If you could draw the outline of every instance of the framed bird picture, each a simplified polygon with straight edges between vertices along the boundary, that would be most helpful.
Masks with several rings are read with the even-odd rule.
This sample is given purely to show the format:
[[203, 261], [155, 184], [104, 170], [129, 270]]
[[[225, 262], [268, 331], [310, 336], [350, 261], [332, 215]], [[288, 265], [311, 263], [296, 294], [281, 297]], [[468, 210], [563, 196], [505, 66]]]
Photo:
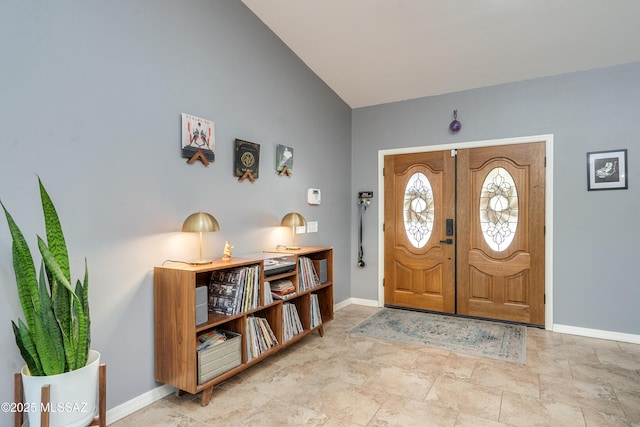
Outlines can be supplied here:
[[215, 139], [214, 122], [210, 120], [205, 119], [188, 114], [182, 113], [182, 157], [192, 159], [198, 156], [203, 156], [209, 162], [213, 162], [215, 158]]

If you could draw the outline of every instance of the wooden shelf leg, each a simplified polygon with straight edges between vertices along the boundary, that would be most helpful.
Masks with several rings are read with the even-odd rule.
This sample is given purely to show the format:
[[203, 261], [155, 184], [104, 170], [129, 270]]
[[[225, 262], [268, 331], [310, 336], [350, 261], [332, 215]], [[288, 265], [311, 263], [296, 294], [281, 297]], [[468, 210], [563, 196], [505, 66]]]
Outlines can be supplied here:
[[213, 386], [210, 386], [210, 387], [203, 390], [201, 398], [201, 406], [206, 406], [210, 403], [212, 396], [213, 390]]
[[183, 395], [184, 393], [184, 391], [177, 388], [176, 387], [175, 394], [174, 392], [175, 397], [179, 397]]
[[321, 326], [318, 329], [319, 334], [322, 338], [324, 336], [324, 332], [323, 325], [319, 325]]
[[98, 412], [97, 417], [93, 419], [89, 426], [93, 426], [106, 427], [106, 364], [99, 364], [99, 373], [98, 396]]
[[24, 417], [24, 413], [17, 410], [18, 408], [22, 408], [22, 405], [17, 405], [23, 403], [23, 388], [21, 374], [16, 372], [14, 375], [14, 402], [16, 405], [16, 412], [14, 414], [14, 427], [21, 427], [23, 423]]
[[98, 404], [99, 406], [98, 410], [99, 422], [99, 427], [106, 427], [106, 378], [106, 364], [99, 364], [99, 400]]
[[48, 427], [50, 419], [50, 384], [45, 384], [47, 385], [42, 386], [41, 393], [41, 418], [40, 427]]

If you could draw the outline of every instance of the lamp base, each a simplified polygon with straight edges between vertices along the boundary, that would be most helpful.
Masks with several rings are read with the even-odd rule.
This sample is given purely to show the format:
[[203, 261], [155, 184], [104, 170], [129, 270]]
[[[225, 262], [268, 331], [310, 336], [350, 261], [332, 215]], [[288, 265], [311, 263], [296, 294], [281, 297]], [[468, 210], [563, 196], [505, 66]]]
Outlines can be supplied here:
[[200, 265], [209, 264], [213, 262], [213, 260], [201, 259], [197, 259], [199, 260], [193, 260], [189, 262], [189, 264], [194, 265]]

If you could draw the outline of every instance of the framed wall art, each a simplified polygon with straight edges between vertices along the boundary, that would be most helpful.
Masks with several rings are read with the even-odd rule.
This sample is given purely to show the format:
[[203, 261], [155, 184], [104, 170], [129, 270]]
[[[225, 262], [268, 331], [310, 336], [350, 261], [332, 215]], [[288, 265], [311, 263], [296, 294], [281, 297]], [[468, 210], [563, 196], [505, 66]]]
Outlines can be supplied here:
[[259, 144], [247, 141], [236, 139], [235, 144], [234, 176], [243, 178], [245, 177], [249, 178], [251, 182], [259, 177], [259, 168], [260, 146]]
[[600, 151], [587, 153], [587, 164], [588, 186], [588, 191], [599, 190], [628, 189], [627, 170], [627, 149], [619, 149], [621, 150]]
[[182, 157], [185, 158], [193, 159], [197, 156], [203, 156], [209, 163], [215, 160], [215, 139], [214, 122], [210, 120], [205, 119], [188, 114], [182, 113]]
[[282, 173], [283, 171], [288, 172], [287, 175], [293, 174], [293, 148], [284, 145], [278, 144], [276, 152], [276, 172]]

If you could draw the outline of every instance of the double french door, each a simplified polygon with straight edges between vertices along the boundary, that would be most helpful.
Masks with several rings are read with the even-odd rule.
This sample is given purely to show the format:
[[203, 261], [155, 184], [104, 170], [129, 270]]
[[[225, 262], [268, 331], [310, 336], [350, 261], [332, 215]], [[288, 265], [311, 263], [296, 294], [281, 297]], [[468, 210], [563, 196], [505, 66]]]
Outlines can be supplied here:
[[544, 264], [545, 142], [532, 143], [385, 156], [384, 188], [386, 201], [384, 211], [384, 305], [398, 306], [539, 325], [544, 325]]

